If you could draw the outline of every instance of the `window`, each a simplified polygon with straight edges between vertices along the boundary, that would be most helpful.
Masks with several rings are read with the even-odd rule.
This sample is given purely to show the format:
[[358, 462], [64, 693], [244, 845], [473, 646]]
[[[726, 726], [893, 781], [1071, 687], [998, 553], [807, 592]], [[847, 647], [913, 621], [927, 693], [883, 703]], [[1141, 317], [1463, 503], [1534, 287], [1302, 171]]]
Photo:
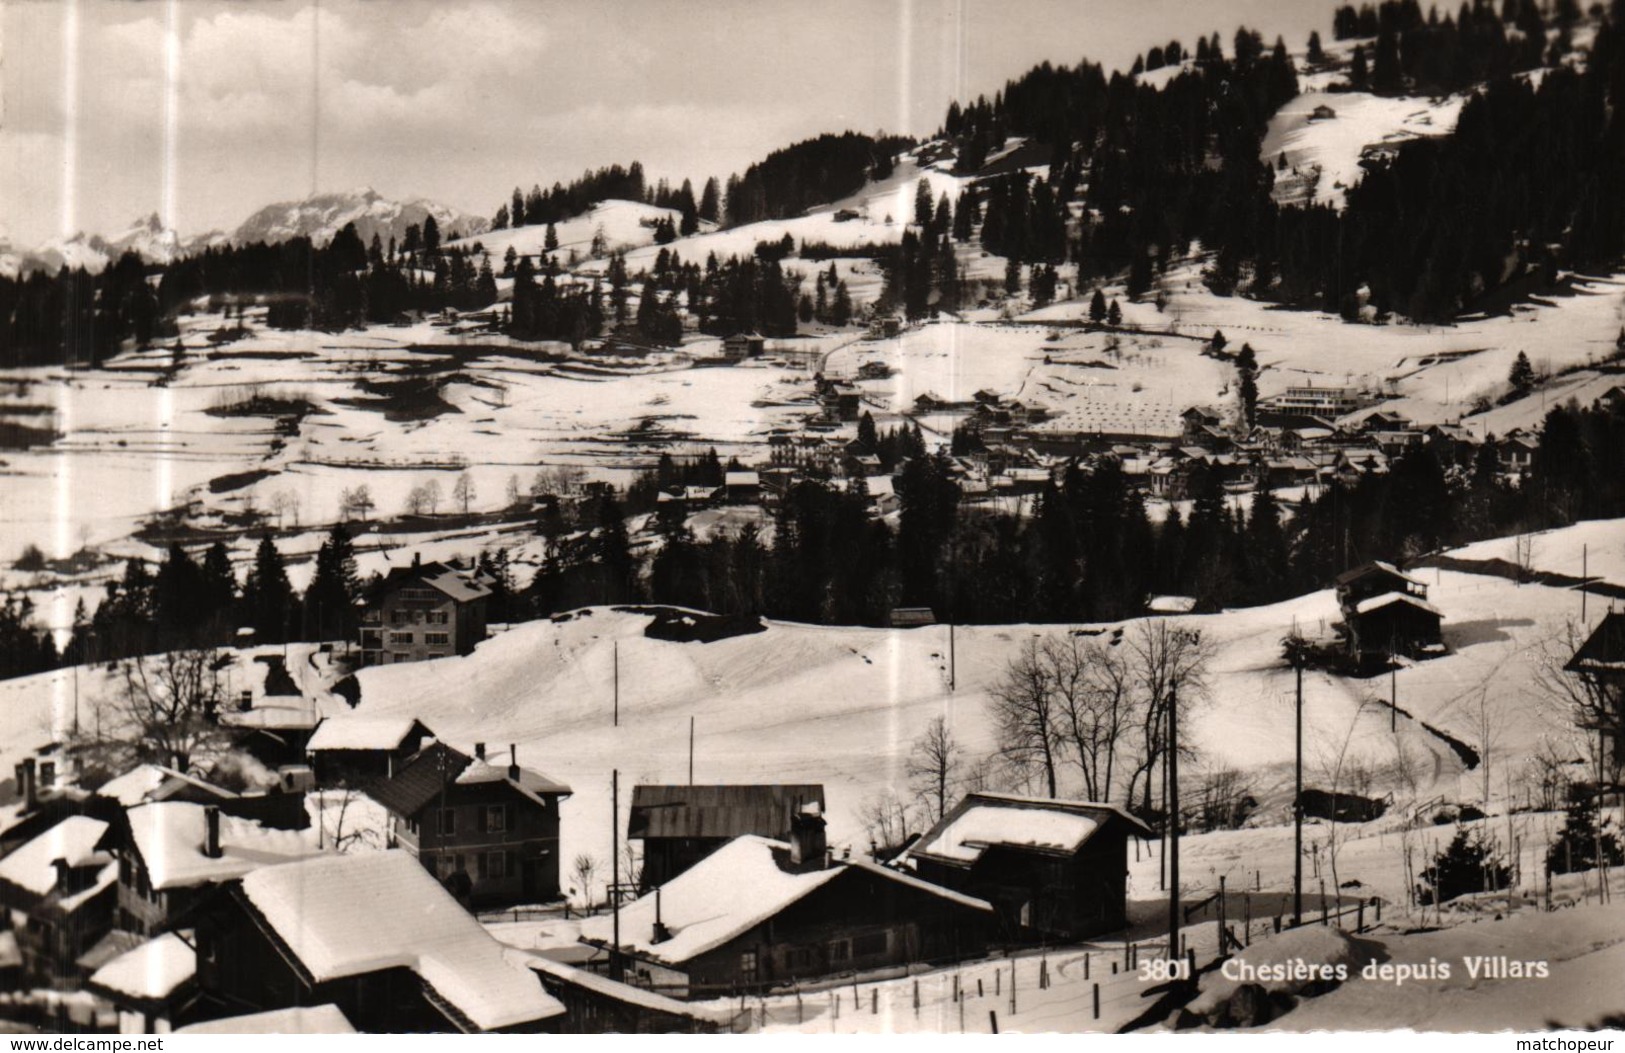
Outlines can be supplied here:
[[741, 953], [740, 958], [740, 971], [742, 979], [755, 980], [757, 971], [757, 953], [753, 950], [748, 950]]
[[449, 616], [447, 611], [432, 611], [427, 613], [427, 620], [428, 624], [443, 625], [449, 624]]
[[427, 632], [425, 635], [425, 644], [429, 646], [446, 646], [450, 644], [450, 638], [449, 633], [443, 632]]
[[888, 946], [888, 932], [883, 931], [855, 937], [852, 941], [852, 952], [854, 957], [867, 957], [886, 953]]
[[410, 632], [391, 632], [390, 635], [389, 643], [393, 645], [411, 645], [414, 641], [414, 634]]
[[501, 880], [507, 878], [506, 853], [502, 852], [487, 852], [482, 857], [482, 878], [488, 880]]
[[441, 808], [439, 812], [439, 833], [444, 836], [454, 835], [456, 831], [456, 810], [449, 808]]
[[850, 943], [846, 940], [835, 940], [828, 943], [828, 957], [831, 964], [843, 963], [850, 959]]
[[486, 832], [500, 833], [505, 831], [507, 826], [506, 819], [507, 809], [505, 805], [493, 805], [484, 807], [485, 827]]
[[391, 612], [391, 623], [395, 625], [400, 625], [409, 623], [410, 619], [410, 612], [402, 609], [396, 609]]

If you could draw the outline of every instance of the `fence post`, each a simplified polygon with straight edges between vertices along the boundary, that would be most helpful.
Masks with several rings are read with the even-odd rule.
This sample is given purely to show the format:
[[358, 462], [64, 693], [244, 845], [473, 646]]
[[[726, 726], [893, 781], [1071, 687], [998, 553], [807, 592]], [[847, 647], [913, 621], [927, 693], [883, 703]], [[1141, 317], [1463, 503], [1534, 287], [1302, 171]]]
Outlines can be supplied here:
[[871, 1011], [872, 1015], [878, 1015], [878, 987], [871, 990]]
[[995, 1034], [999, 1033], [996, 1011], [990, 1009], [989, 1013], [991, 1033]]
[[977, 995], [979, 999], [984, 996], [983, 983], [983, 979], [979, 976], [977, 979]]
[[913, 1008], [916, 1016], [918, 1019], [920, 1007], [919, 980], [916, 978], [913, 982]]
[[1084, 978], [1086, 981], [1090, 979], [1090, 953], [1086, 952], [1084, 956]]
[[1093, 1019], [1098, 1020], [1100, 1017], [1100, 985], [1097, 983], [1092, 984], [1093, 1014]]

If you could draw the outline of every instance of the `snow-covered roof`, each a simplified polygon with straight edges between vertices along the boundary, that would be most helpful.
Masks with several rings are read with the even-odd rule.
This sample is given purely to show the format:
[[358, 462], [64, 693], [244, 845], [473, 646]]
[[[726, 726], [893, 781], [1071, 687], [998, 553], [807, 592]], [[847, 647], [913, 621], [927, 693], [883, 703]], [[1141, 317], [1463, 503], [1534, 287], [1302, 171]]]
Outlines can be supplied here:
[[0, 878], [40, 896], [48, 895], [55, 887], [57, 878], [54, 860], [65, 859], [70, 867], [80, 867], [106, 860], [104, 855], [96, 851], [96, 846], [108, 828], [107, 822], [85, 816], [70, 816], [18, 848], [0, 861]]
[[[779, 856], [789, 852], [789, 844], [756, 835], [739, 836], [659, 889], [659, 918], [672, 937], [658, 943], [652, 941], [658, 898], [652, 893], [620, 908], [621, 949], [643, 957], [674, 964], [684, 963], [719, 947], [773, 917], [816, 890], [852, 872], [861, 871], [941, 897], [972, 909], [991, 910], [987, 903], [869, 863], [839, 861], [821, 869], [793, 872], [780, 867]], [[612, 918], [600, 917], [585, 919], [580, 930], [585, 941], [607, 945], [613, 942]]]
[[321, 719], [316, 709], [297, 706], [266, 705], [243, 711], [232, 711], [220, 713], [220, 723], [226, 726], [249, 729], [280, 730], [301, 730], [315, 728]]
[[350, 715], [330, 718], [322, 721], [311, 738], [307, 748], [311, 752], [330, 750], [392, 750], [398, 748], [412, 733], [418, 722], [410, 717], [367, 717]]
[[570, 786], [533, 769], [519, 766], [516, 779], [513, 765], [500, 765], [475, 757], [455, 779], [456, 783], [465, 785], [498, 782], [507, 782], [545, 807], [546, 802], [540, 797], [544, 794], [568, 794], [572, 792]]
[[1111, 804], [989, 793], [976, 793], [967, 796], [903, 855], [904, 860], [919, 854], [955, 863], [968, 864], [975, 863], [986, 849], [997, 846], [1033, 849], [1041, 852], [1073, 855], [1108, 822], [1121, 819], [1147, 836], [1150, 832], [1143, 823]]
[[204, 805], [174, 801], [144, 804], [130, 809], [126, 813], [134, 843], [146, 867], [152, 887], [159, 890], [224, 882], [258, 868], [305, 858], [319, 853], [315, 828], [293, 831], [267, 828], [252, 820], [222, 814], [219, 818], [221, 856], [211, 858], [204, 853], [207, 824]]
[[163, 1000], [196, 975], [196, 956], [193, 948], [177, 933], [166, 933], [116, 957], [92, 974], [90, 983], [108, 991], [138, 999]]
[[416, 973], [444, 1001], [480, 1030], [494, 1030], [561, 1015], [564, 1007], [545, 992], [532, 974], [505, 959], [503, 948], [410, 854], [397, 850], [312, 859], [253, 871], [241, 880], [244, 895], [317, 983], [392, 968], [406, 968]]
[[[683, 1002], [640, 987], [618, 982], [602, 975], [534, 954], [524, 954], [522, 960], [526, 967], [564, 983], [622, 1003], [648, 1010], [716, 1024], [725, 1024], [733, 1018], [734, 1010], [729, 1007]], [[521, 952], [509, 951], [510, 956]]]
[[230, 799], [239, 796], [232, 791], [167, 767], [151, 764], [142, 764], [102, 785], [96, 792], [100, 796], [112, 798], [127, 808], [148, 801], [164, 800], [188, 787], [220, 799]]
[[1355, 611], [1362, 614], [1398, 603], [1405, 603], [1442, 618], [1442, 612], [1430, 603], [1415, 596], [1398, 592], [1387, 592], [1364, 600], [1355, 605]]
[[1347, 584], [1367, 575], [1378, 571], [1383, 572], [1415, 585], [1425, 585], [1422, 581], [1401, 571], [1396, 565], [1382, 560], [1375, 560], [1339, 574], [1335, 580], [1337, 584]]
[[208, 1021], [176, 1029], [176, 1034], [344, 1034], [355, 1033], [354, 1027], [337, 1006], [329, 1003], [311, 1007], [299, 1006]]
[[725, 473], [725, 486], [744, 486], [757, 485], [759, 481], [758, 473], [754, 471], [730, 471]]
[[1196, 598], [1188, 596], [1168, 595], [1159, 595], [1151, 598], [1148, 604], [1150, 610], [1161, 613], [1188, 613], [1196, 607]]

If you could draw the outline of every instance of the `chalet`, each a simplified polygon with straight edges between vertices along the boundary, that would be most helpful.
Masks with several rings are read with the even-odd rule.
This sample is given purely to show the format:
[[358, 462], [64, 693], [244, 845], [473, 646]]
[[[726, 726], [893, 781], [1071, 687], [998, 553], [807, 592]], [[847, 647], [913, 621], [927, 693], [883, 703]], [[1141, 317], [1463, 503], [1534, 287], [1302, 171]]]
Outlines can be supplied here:
[[891, 610], [889, 616], [889, 624], [891, 628], [913, 628], [937, 625], [933, 610], [925, 607], [898, 607]]
[[861, 409], [861, 394], [850, 381], [828, 381], [821, 390], [819, 399], [823, 415], [827, 420], [845, 422], [858, 420]]
[[517, 764], [516, 747], [510, 747], [510, 764], [500, 765], [487, 760], [484, 743], [476, 744], [472, 758], [438, 741], [428, 746], [392, 777], [372, 783], [366, 792], [389, 812], [388, 840], [418, 859], [424, 868], [476, 907], [499, 907], [555, 901], [560, 894], [559, 801], [572, 793], [569, 786]]
[[108, 828], [107, 822], [82, 815], [68, 817], [14, 850], [0, 862], [0, 906], [11, 911], [24, 973], [32, 983], [61, 990], [77, 990], [82, 979], [76, 961], [112, 928], [116, 895], [117, 866], [111, 856], [97, 847]]
[[882, 380], [889, 379], [892, 374], [892, 369], [886, 362], [879, 360], [870, 360], [859, 365], [857, 375], [860, 380]]
[[1335, 435], [1331, 428], [1313, 426], [1282, 429], [1279, 438], [1279, 446], [1286, 452], [1296, 452], [1312, 446], [1324, 444]]
[[195, 956], [189, 930], [183, 933], [166, 933], [141, 943], [113, 958], [93, 972], [84, 987], [87, 991], [112, 1003], [118, 1013], [120, 1034], [159, 1034], [172, 1032], [189, 1014], [197, 997]]
[[1222, 432], [1223, 419], [1218, 413], [1207, 407], [1194, 406], [1186, 409], [1181, 415], [1182, 429], [1182, 442], [1187, 445], [1204, 445], [1211, 435]]
[[1452, 465], [1468, 466], [1476, 455], [1477, 445], [1466, 428], [1459, 425], [1436, 424], [1427, 428], [1423, 435], [1423, 441], [1441, 465], [1448, 467]]
[[972, 792], [897, 859], [896, 864], [928, 882], [993, 902], [1005, 935], [1022, 940], [1076, 939], [1126, 928], [1127, 845], [1129, 836], [1152, 837], [1149, 826], [1115, 806], [1101, 803]]
[[1618, 412], [1625, 408], [1625, 386], [1619, 385], [1614, 385], [1595, 399], [1597, 407], [1605, 411]]
[[610, 917], [590, 918], [583, 922], [581, 940], [605, 950], [642, 985], [676, 998], [697, 999], [769, 989], [862, 971], [925, 962], [955, 961], [985, 955], [994, 925], [993, 908], [986, 902], [868, 862], [831, 860], [825, 844], [823, 818], [813, 808], [798, 814], [788, 843], [754, 835], [740, 836], [672, 881], [620, 908], [618, 946]]
[[626, 837], [642, 842], [643, 872], [639, 883], [645, 888], [665, 884], [712, 854], [734, 838], [749, 834], [781, 840], [789, 836], [792, 816], [808, 803], [825, 804], [824, 788], [818, 784], [754, 785], [644, 785], [634, 786]]
[[1532, 466], [1534, 456], [1539, 446], [1539, 440], [1534, 436], [1517, 428], [1498, 442], [1496, 448], [1497, 456], [1502, 472], [1514, 474], [1527, 472]]
[[486, 604], [492, 590], [478, 575], [439, 563], [415, 564], [392, 570], [374, 590], [363, 612], [359, 631], [363, 665], [407, 662], [470, 653], [486, 636]]
[[1625, 757], [1625, 612], [1610, 611], [1564, 666], [1565, 671], [1578, 675], [1586, 682], [1589, 695], [1599, 703], [1595, 730], [1608, 736], [1611, 744], [1615, 771]]
[[220, 726], [231, 730], [233, 746], [252, 756], [272, 770], [302, 763], [307, 755], [309, 741], [322, 718], [314, 707], [286, 705], [264, 705], [246, 710], [221, 712], [219, 719]]
[[1389, 411], [1377, 410], [1369, 414], [1360, 421], [1360, 429], [1369, 433], [1391, 431], [1400, 431], [1409, 430], [1411, 423], [1410, 419], [1401, 414]]
[[1309, 120], [1314, 121], [1320, 121], [1334, 119], [1337, 115], [1335, 109], [1328, 105], [1324, 104], [1319, 104], [1312, 110]]
[[343, 716], [324, 719], [310, 739], [307, 751], [318, 784], [322, 786], [361, 785], [375, 779], [390, 777], [421, 749], [425, 740], [432, 737], [432, 732], [420, 722], [408, 717], [371, 717]]
[[729, 335], [723, 342], [723, 354], [728, 361], [736, 363], [752, 358], [761, 358], [765, 350], [765, 338], [754, 331]]
[[565, 1012], [561, 1003], [546, 993], [532, 972], [508, 960], [503, 949], [408, 852], [386, 851], [329, 856], [255, 870], [214, 898], [196, 917], [198, 1017], [204, 1019], [333, 1004], [358, 1032], [534, 1032], [554, 1029]]
[[1441, 612], [1427, 601], [1427, 587], [1417, 579], [1405, 574], [1392, 564], [1377, 561], [1346, 571], [1335, 579], [1336, 594], [1341, 611], [1349, 650], [1361, 662], [1401, 654], [1418, 657], [1442, 650]]
[[852, 209], [839, 209], [833, 215], [833, 222], [840, 223], [853, 221], [861, 218], [861, 213]]
[[254, 820], [223, 813], [222, 805], [164, 801], [140, 804], [123, 812], [99, 843], [118, 861], [117, 930], [150, 937], [169, 928], [215, 887], [259, 867], [319, 855], [317, 830], [310, 827], [300, 830], [277, 829]]
[[1396, 459], [1412, 447], [1421, 445], [1423, 441], [1423, 433], [1415, 430], [1375, 430], [1367, 432], [1371, 440], [1382, 453], [1390, 460]]
[[740, 470], [726, 472], [724, 476], [724, 493], [726, 503], [730, 505], [753, 505], [759, 502], [761, 489], [759, 474], [755, 471]]

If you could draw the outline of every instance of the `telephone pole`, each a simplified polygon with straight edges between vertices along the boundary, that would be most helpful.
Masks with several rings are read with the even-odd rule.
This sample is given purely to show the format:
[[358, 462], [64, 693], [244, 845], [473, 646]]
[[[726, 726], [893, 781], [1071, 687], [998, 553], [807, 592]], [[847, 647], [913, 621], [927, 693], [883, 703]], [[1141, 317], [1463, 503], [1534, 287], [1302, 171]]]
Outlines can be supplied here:
[[1177, 713], [1177, 683], [1170, 688], [1168, 723], [1168, 755], [1166, 767], [1168, 784], [1168, 797], [1167, 820], [1169, 835], [1167, 856], [1169, 903], [1169, 960], [1177, 960], [1180, 956], [1179, 938], [1180, 920], [1179, 852], [1179, 825]]
[[612, 941], [613, 947], [610, 957], [610, 974], [612, 979], [618, 982], [623, 979], [623, 969], [620, 948], [620, 897], [618, 828], [619, 824], [618, 789], [618, 769], [613, 769], [612, 774], [612, 882], [610, 888], [610, 895], [612, 903]]
[[1293, 923], [1294, 927], [1301, 925], [1302, 917], [1303, 855], [1302, 846], [1303, 809], [1302, 805], [1303, 775], [1303, 657], [1300, 649], [1295, 649], [1292, 656], [1296, 675], [1295, 764], [1295, 776], [1293, 806], [1294, 826], [1294, 864]]

